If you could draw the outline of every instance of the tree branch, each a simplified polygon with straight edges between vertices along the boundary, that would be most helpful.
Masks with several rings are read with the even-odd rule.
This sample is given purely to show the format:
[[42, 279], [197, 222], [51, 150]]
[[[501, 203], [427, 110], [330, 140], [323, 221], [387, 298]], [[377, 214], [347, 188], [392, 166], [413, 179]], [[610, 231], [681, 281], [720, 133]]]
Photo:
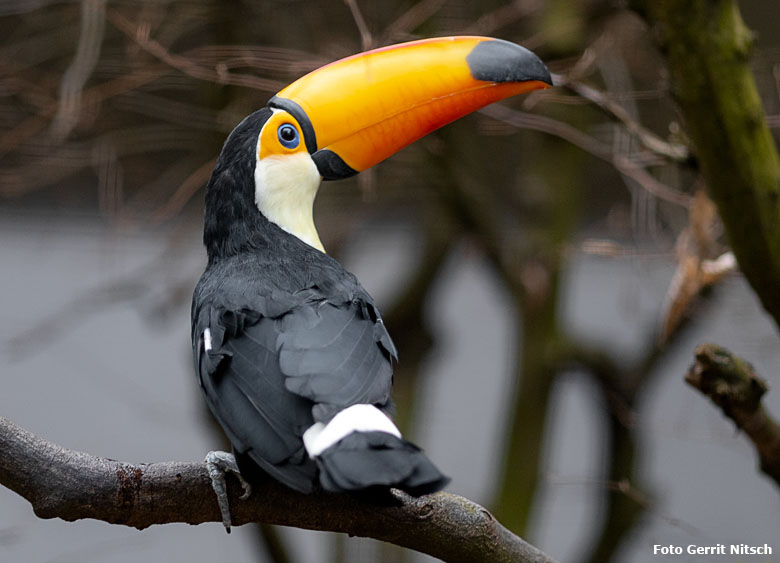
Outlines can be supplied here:
[[722, 218], [729, 241], [741, 269], [766, 309], [780, 327], [780, 294], [776, 291], [780, 280], [780, 160], [751, 71], [749, 58], [753, 45], [753, 36], [742, 20], [736, 0], [634, 0], [635, 7], [644, 15], [651, 27], [652, 35], [664, 53], [668, 66], [672, 93], [679, 106], [712, 197]]
[[722, 347], [712, 344], [703, 344], [697, 348], [695, 362], [686, 375], [684, 380], [707, 396], [720, 407], [726, 416], [732, 419], [740, 430], [744, 431], [753, 443], [758, 453], [761, 469], [780, 485], [780, 425], [766, 412], [761, 403], [761, 398], [767, 390], [767, 385], [755, 372], [751, 365]]
[[685, 164], [690, 161], [691, 155], [688, 147], [682, 144], [666, 141], [641, 124], [620, 104], [612, 99], [604, 92], [577, 80], [568, 80], [565, 76], [557, 75], [556, 85], [566, 88], [594, 104], [610, 116], [621, 122], [630, 133], [634, 135], [645, 148], [657, 154], [674, 162]]
[[598, 158], [614, 166], [618, 171], [634, 180], [649, 193], [662, 200], [684, 207], [688, 207], [692, 200], [691, 196], [670, 187], [658, 180], [631, 157], [613, 152], [613, 148], [597, 140], [567, 123], [544, 116], [516, 110], [495, 104], [478, 110], [478, 113], [485, 115], [518, 128], [540, 131], [563, 139]]
[[[0, 483], [27, 499], [38, 517], [71, 521], [87, 518], [143, 529], [151, 525], [178, 522], [196, 524], [221, 520], [205, 465], [191, 462], [170, 462], [146, 464], [129, 464], [68, 450], [38, 437], [0, 416]], [[506, 529], [484, 508], [462, 497], [444, 492], [416, 499], [395, 491], [399, 506], [376, 506], [346, 495], [301, 495], [271, 480], [257, 486], [248, 501], [239, 501], [240, 485], [229, 475], [232, 523], [262, 522], [376, 538], [428, 554], [448, 562], [537, 563], [555, 563], [552, 559]]]

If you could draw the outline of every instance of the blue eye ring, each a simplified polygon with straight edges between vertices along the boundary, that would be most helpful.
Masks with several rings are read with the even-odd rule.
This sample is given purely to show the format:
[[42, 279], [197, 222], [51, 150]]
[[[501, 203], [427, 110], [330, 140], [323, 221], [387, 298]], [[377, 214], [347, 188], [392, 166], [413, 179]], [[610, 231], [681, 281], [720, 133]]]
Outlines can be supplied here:
[[277, 131], [277, 136], [279, 141], [285, 148], [294, 149], [298, 147], [300, 143], [300, 138], [297, 130], [293, 125], [286, 123], [280, 126]]

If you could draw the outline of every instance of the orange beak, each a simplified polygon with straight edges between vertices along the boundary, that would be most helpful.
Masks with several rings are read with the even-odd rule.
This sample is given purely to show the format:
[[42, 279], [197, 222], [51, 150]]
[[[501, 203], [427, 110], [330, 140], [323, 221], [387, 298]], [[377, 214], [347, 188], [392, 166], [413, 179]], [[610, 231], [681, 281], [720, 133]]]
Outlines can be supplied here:
[[329, 180], [349, 177], [380, 162], [404, 147], [434, 130], [491, 103], [517, 94], [548, 87], [552, 84], [549, 72], [539, 58], [523, 47], [506, 41], [483, 37], [447, 37], [429, 39], [385, 47], [348, 57], [319, 68], [287, 86], [269, 101], [268, 106], [288, 111], [299, 122], [307, 147], [324, 179]]

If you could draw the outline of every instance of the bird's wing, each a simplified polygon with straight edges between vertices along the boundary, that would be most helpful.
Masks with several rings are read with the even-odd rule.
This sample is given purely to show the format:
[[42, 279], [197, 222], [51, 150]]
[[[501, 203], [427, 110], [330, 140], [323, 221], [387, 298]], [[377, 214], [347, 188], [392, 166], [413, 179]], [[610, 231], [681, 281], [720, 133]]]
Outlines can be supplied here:
[[255, 301], [252, 307], [202, 307], [196, 321], [196, 366], [208, 405], [226, 432], [235, 450], [249, 456], [267, 471], [292, 487], [305, 492], [309, 489], [314, 468], [304, 450], [301, 435], [316, 421], [327, 421], [340, 410], [355, 403], [365, 403], [383, 406], [388, 405], [392, 378], [391, 360], [395, 355], [395, 349], [377, 311], [369, 301], [361, 299], [330, 301], [314, 290], [275, 296], [271, 299]]
[[363, 403], [384, 407], [389, 403], [392, 380], [392, 362], [396, 356], [396, 351], [379, 313], [370, 301], [356, 298], [345, 302], [335, 302], [323, 299], [310, 301], [281, 318], [278, 322], [279, 364], [286, 377], [285, 386], [289, 391], [316, 403], [313, 412], [315, 420], [325, 422], [339, 411], [354, 404]]

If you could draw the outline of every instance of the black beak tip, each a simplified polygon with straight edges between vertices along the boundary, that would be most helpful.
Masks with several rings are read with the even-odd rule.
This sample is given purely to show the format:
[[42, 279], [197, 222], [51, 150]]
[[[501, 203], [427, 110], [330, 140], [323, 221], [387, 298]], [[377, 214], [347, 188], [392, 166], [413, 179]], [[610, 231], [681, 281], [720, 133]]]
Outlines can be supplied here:
[[467, 57], [467, 62], [473, 78], [477, 80], [500, 83], [507, 82], [540, 81], [552, 86], [552, 78], [546, 66], [534, 53], [524, 47], [504, 40], [497, 39], [479, 42]]

